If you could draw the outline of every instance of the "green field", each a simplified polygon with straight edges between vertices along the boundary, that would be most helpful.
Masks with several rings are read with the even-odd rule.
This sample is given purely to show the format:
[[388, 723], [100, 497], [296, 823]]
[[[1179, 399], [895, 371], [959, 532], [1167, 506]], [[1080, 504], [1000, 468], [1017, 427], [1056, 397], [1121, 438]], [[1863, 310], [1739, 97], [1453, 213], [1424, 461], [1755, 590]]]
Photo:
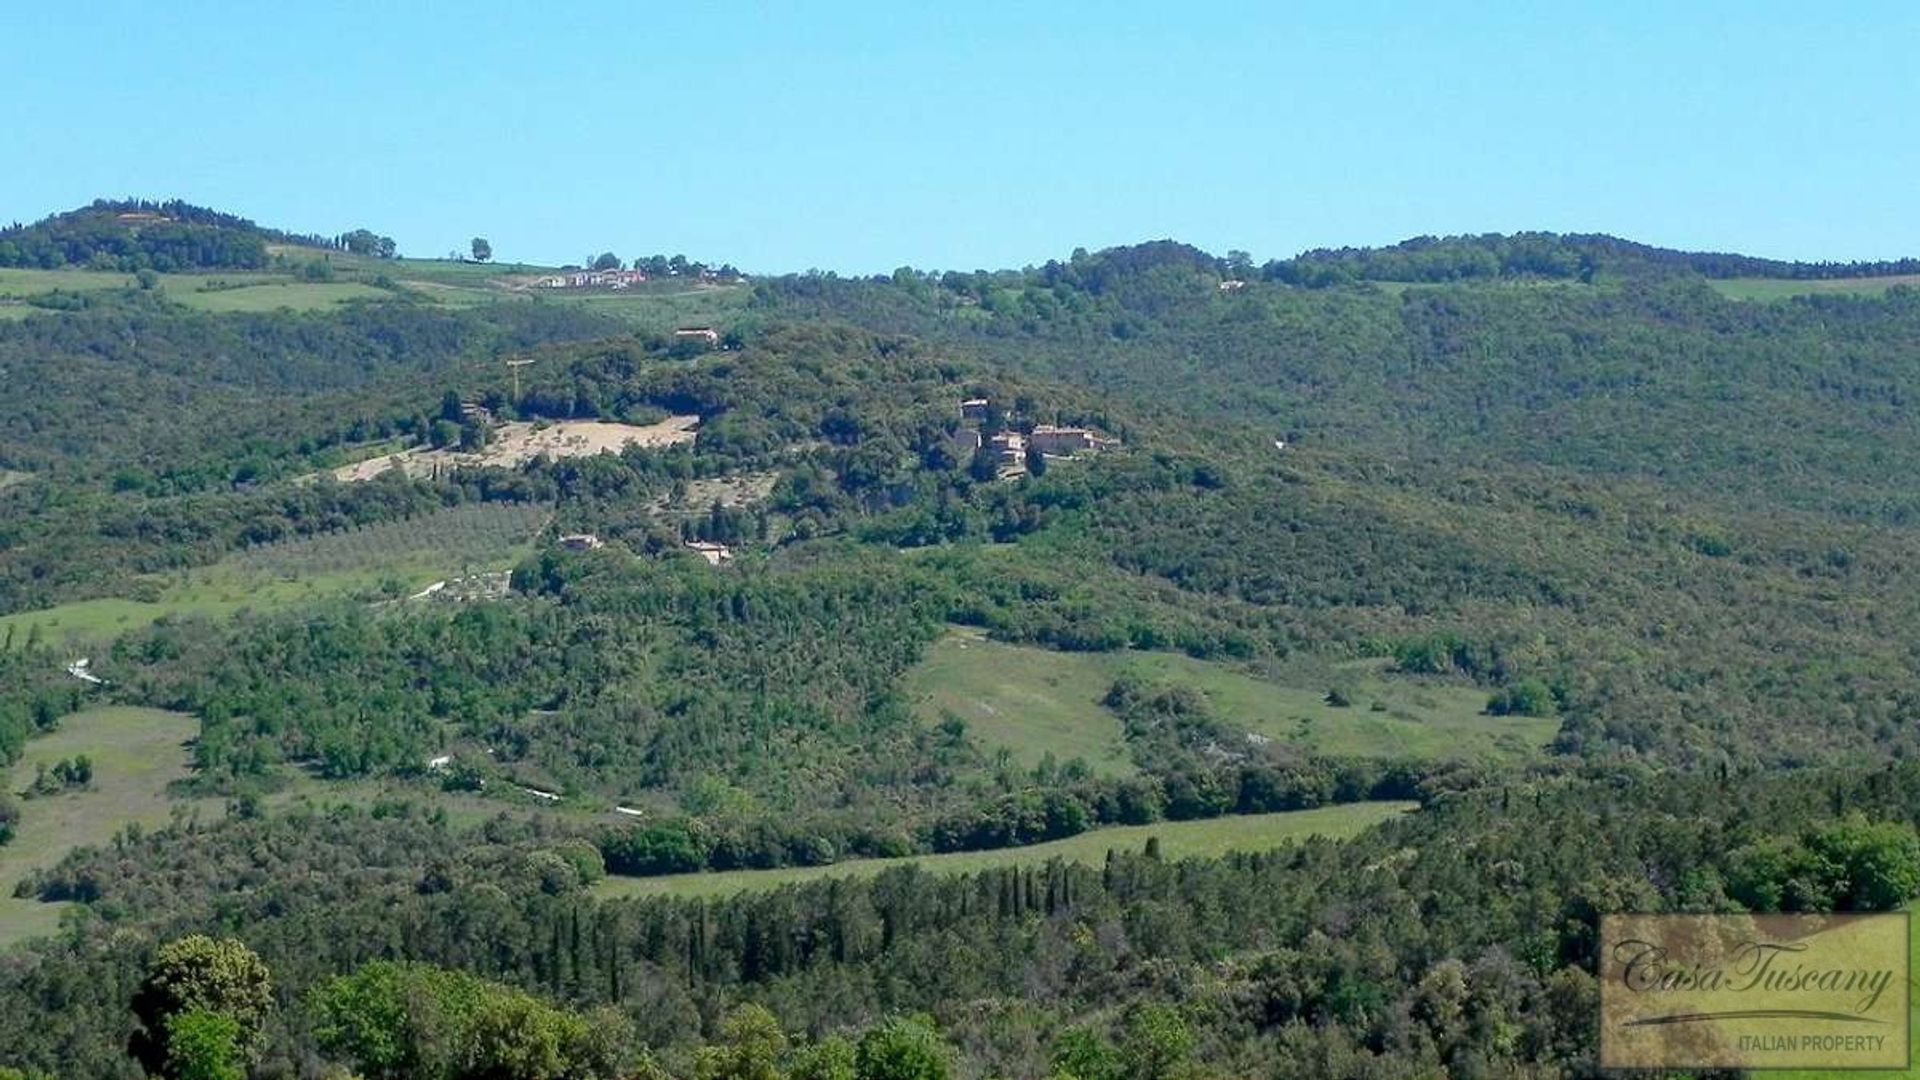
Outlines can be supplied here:
[[166, 615], [228, 616], [242, 609], [265, 610], [334, 597], [355, 595], [391, 599], [410, 595], [435, 580], [464, 574], [507, 569], [531, 551], [531, 537], [545, 522], [549, 510], [538, 505], [479, 504], [449, 509], [417, 519], [257, 546], [212, 565], [153, 582], [157, 595], [150, 598], [100, 598], [0, 617], [0, 645], [24, 645], [37, 627], [42, 642], [97, 642], [146, 625]]
[[[653, 281], [625, 290], [538, 289], [530, 286], [531, 279], [552, 269], [528, 264], [476, 263], [456, 260], [403, 258], [384, 260], [337, 251], [324, 253], [340, 281], [368, 282], [380, 276], [424, 299], [452, 306], [468, 306], [512, 300], [570, 304], [618, 317], [640, 330], [665, 331], [681, 325], [723, 324], [743, 307], [750, 292], [744, 285], [704, 285], [676, 279]], [[306, 258], [300, 249], [284, 249], [292, 259]]]
[[[0, 298], [24, 298], [59, 291], [79, 293], [138, 288], [138, 280], [133, 274], [73, 269], [48, 270], [13, 268], [0, 268]], [[212, 274], [158, 274], [158, 285], [172, 294], [194, 292], [214, 281], [231, 285], [253, 285], [288, 280], [285, 276], [265, 272], [234, 271]]]
[[1772, 278], [1739, 278], [1714, 280], [1709, 283], [1717, 291], [1730, 298], [1742, 300], [1771, 301], [1801, 296], [1824, 295], [1881, 295], [1894, 286], [1920, 286], [1920, 274], [1876, 277], [1801, 280]]
[[1000, 867], [1041, 865], [1056, 858], [1088, 865], [1102, 864], [1110, 850], [1140, 850], [1149, 838], [1158, 838], [1163, 857], [1170, 859], [1216, 857], [1231, 852], [1268, 850], [1315, 836], [1344, 839], [1416, 807], [1407, 801], [1351, 804], [1292, 812], [1099, 829], [1063, 840], [1017, 848], [890, 859], [856, 860], [826, 866], [669, 875], [643, 878], [610, 877], [593, 886], [596, 894], [607, 897], [671, 896], [685, 898], [714, 897], [838, 877], [868, 877], [898, 866], [916, 865], [930, 872], [960, 874]]
[[296, 264], [318, 260], [325, 260], [339, 277], [351, 279], [368, 279], [383, 275], [400, 282], [436, 284], [442, 286], [487, 289], [493, 281], [505, 277], [540, 274], [552, 269], [537, 265], [499, 262], [479, 263], [458, 259], [404, 257], [385, 259], [338, 250], [319, 250], [291, 245], [270, 245], [267, 253]]
[[126, 825], [165, 826], [176, 812], [218, 815], [225, 811], [219, 799], [180, 801], [167, 798], [167, 785], [187, 774], [190, 760], [187, 742], [199, 728], [192, 716], [142, 708], [104, 707], [64, 717], [56, 731], [30, 741], [9, 778], [9, 789], [18, 794], [32, 783], [36, 766], [85, 753], [93, 759], [95, 780], [87, 790], [21, 800], [21, 823], [14, 841], [0, 848], [0, 946], [55, 929], [63, 906], [13, 898], [14, 888], [29, 872], [51, 866], [76, 846], [105, 844]]
[[[9, 778], [9, 790], [18, 795], [30, 786], [37, 766], [84, 753], [93, 759], [95, 780], [88, 790], [20, 801], [22, 820], [17, 837], [0, 848], [0, 947], [55, 930], [66, 904], [14, 899], [13, 889], [30, 871], [51, 867], [75, 847], [108, 843], [128, 823], [152, 827], [167, 825], [176, 813], [197, 814], [203, 819], [225, 815], [225, 802], [220, 798], [171, 799], [166, 787], [190, 773], [189, 741], [198, 733], [198, 722], [193, 716], [151, 709], [109, 706], [65, 716], [56, 731], [30, 740]], [[349, 805], [365, 808], [384, 802], [411, 802], [443, 811], [455, 827], [475, 827], [504, 814], [521, 817], [587, 813], [537, 803], [442, 792], [427, 781], [392, 779], [331, 781], [298, 774], [289, 785], [263, 800], [276, 811]]]
[[1097, 774], [1120, 775], [1133, 771], [1117, 717], [1100, 703], [1115, 679], [1125, 674], [1191, 686], [1204, 694], [1214, 715], [1228, 724], [1327, 754], [1513, 760], [1534, 754], [1555, 736], [1559, 724], [1551, 719], [1485, 715], [1486, 691], [1469, 687], [1429, 684], [1387, 675], [1375, 665], [1352, 665], [1333, 676], [1353, 699], [1349, 707], [1334, 707], [1325, 702], [1326, 680], [1308, 685], [1293, 684], [1228, 665], [1161, 652], [1067, 653], [999, 643], [971, 633], [957, 633], [938, 641], [905, 681], [916, 713], [931, 724], [950, 714], [965, 720], [970, 736], [988, 748], [1006, 748], [1020, 765], [1033, 766], [1050, 753], [1058, 762], [1081, 757]]
[[[347, 253], [279, 246], [269, 249], [295, 265], [324, 260], [332, 267], [333, 280], [312, 282], [290, 269], [158, 275], [157, 287], [170, 301], [209, 312], [264, 312], [285, 309], [300, 311], [321, 310], [352, 301], [392, 299], [396, 288], [428, 302], [460, 307], [502, 302], [534, 301], [573, 304], [617, 317], [642, 330], [666, 331], [680, 325], [722, 323], [744, 305], [749, 290], [742, 286], [698, 285], [677, 280], [652, 282], [627, 290], [538, 290], [525, 285], [546, 268], [521, 264], [482, 264], [442, 259], [379, 259]], [[132, 274], [71, 269], [0, 269], [0, 318], [22, 318], [41, 310], [24, 301], [57, 291], [84, 293], [138, 288], [137, 278]]]
[[0, 490], [24, 483], [32, 477], [29, 473], [0, 469]]
[[677, 283], [649, 284], [632, 289], [613, 292], [557, 290], [544, 294], [551, 302], [568, 303], [623, 319], [637, 329], [664, 332], [683, 325], [724, 325], [745, 303], [749, 292], [743, 286], [688, 286]]
[[189, 292], [169, 292], [169, 298], [190, 307], [211, 312], [261, 312], [285, 309], [304, 311], [322, 309], [355, 300], [380, 300], [393, 298], [391, 292], [355, 282], [312, 282], [285, 280], [242, 288]]
[[[204, 274], [158, 274], [157, 287], [171, 301], [200, 310], [214, 312], [260, 312], [282, 309], [319, 310], [354, 300], [388, 299], [393, 293], [356, 281], [309, 282], [288, 274], [266, 272], [226, 271]], [[0, 313], [21, 317], [41, 309], [22, 303], [26, 298], [60, 291], [82, 293], [138, 288], [138, 280], [131, 274], [81, 270], [0, 269]]]

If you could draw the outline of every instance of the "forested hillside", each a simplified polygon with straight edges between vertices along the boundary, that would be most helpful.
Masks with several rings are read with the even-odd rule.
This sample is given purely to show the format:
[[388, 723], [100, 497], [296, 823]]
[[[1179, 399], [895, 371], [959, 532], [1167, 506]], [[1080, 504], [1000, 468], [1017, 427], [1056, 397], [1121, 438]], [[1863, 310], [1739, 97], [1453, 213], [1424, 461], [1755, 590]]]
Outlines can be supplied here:
[[176, 492], [223, 485], [235, 479], [234, 460], [250, 467], [241, 480], [287, 467], [287, 459], [324, 441], [355, 441], [391, 432], [393, 420], [415, 402], [422, 380], [464, 361], [485, 360], [552, 342], [598, 338], [617, 332], [620, 324], [573, 308], [511, 303], [465, 312], [406, 302], [357, 305], [337, 313], [207, 314], [180, 310], [135, 294], [123, 301], [61, 317], [0, 321], [0, 360], [15, 388], [0, 440], [0, 467], [68, 479], [115, 475], [118, 485]]
[[1898, 478], [1913, 466], [1911, 343], [1920, 331], [1920, 292], [1899, 287], [1878, 298], [1827, 296], [1776, 304], [1735, 303], [1712, 292], [1698, 276], [1636, 273], [1611, 280], [1518, 282], [1474, 279], [1444, 286], [1307, 289], [1256, 281], [1222, 290], [1229, 270], [1193, 248], [1162, 244], [1083, 255], [1027, 272], [928, 275], [905, 270], [876, 281], [806, 276], [760, 282], [755, 295], [764, 310], [831, 314], [986, 352], [1010, 363], [1114, 392], [1172, 399], [1199, 413], [1267, 424], [1275, 437], [1422, 462], [1525, 462], [1587, 475], [1657, 480], [1694, 500], [1733, 496], [1895, 522], [1911, 520], [1916, 506]]
[[[516, 294], [446, 303], [405, 288], [325, 309], [212, 314], [135, 285], [0, 323], [0, 365], [18, 391], [0, 429], [0, 766], [0, 871], [21, 883], [0, 921], [0, 1064], [58, 1076], [187, 1075], [184, 1059], [261, 1076], [854, 1077], [1577, 1076], [1592, 1071], [1595, 921], [1612, 910], [1888, 910], [1920, 895], [1919, 752], [1920, 542], [1910, 484], [1920, 292], [1737, 303], [1708, 288], [1708, 277], [1900, 275], [1906, 264], [1828, 268], [1665, 251], [1607, 238], [1526, 234], [1309, 254], [1263, 267], [1164, 241], [1016, 271], [758, 279], [714, 326], [675, 327], [683, 298], [636, 296], [622, 317]], [[1098, 868], [1060, 862], [949, 876], [908, 869], [715, 899], [619, 899], [595, 884], [616, 877], [772, 870], [1020, 846], [1160, 822], [1213, 823], [1329, 806], [1393, 819], [1358, 836], [1185, 862], [1125, 849]], [[39, 740], [108, 703], [197, 732], [146, 797], [175, 820], [94, 846], [55, 835], [67, 812], [135, 798], [92, 758], [21, 759]], [[175, 208], [183, 228], [245, 225]]]
[[[946, 880], [905, 869], [865, 883], [834, 882], [723, 901], [598, 901], [584, 888], [601, 870], [592, 850], [504, 817], [471, 835], [409, 807], [248, 819], [148, 834], [68, 863], [48, 887], [85, 900], [105, 920], [1, 969], [0, 1037], [21, 1065], [107, 1077], [141, 1075], [121, 1050], [137, 1019], [127, 1007], [160, 942], [205, 926], [233, 927], [272, 972], [271, 1006], [256, 1017], [262, 1069], [292, 1076], [324, 1056], [375, 1070], [379, 1061], [484, 1052], [488, 1043], [450, 1044], [405, 1003], [410, 982], [381, 965], [394, 957], [467, 971], [565, 1003], [603, 1030], [594, 1045], [559, 1018], [517, 1020], [514, 1037], [555, 1056], [549, 1076], [628, 1076], [643, 1056], [681, 1076], [806, 1076], [821, 1043], [865, 1044], [887, 1016], [928, 1015], [916, 1040], [931, 1058], [908, 1076], [1404, 1076], [1511, 1071], [1570, 1076], [1592, 1069], [1596, 913], [1755, 907], [1795, 910], [1870, 909], [1915, 887], [1890, 869], [1919, 858], [1911, 767], [1849, 775], [1502, 785], [1448, 800], [1352, 841], [1208, 862], [1165, 863], [1150, 852], [1115, 852], [1102, 870], [1061, 865]], [[714, 1053], [763, 1054], [762, 1072], [719, 1071], [706, 1062]], [[1795, 861], [1843, 869], [1789, 881]], [[752, 1035], [742, 1002], [772, 1009]], [[480, 1063], [431, 1075], [490, 1075]], [[868, 1066], [860, 1077], [903, 1076]], [[1142, 1053], [1165, 1058], [1142, 1072]]]
[[1479, 279], [1575, 279], [1587, 282], [1606, 278], [1697, 274], [1709, 278], [1758, 277], [1804, 281], [1920, 274], [1920, 259], [1878, 262], [1789, 262], [1728, 253], [1689, 252], [1664, 249], [1604, 235], [1528, 234], [1414, 238], [1386, 248], [1321, 249], [1266, 264], [1259, 272], [1264, 279], [1317, 288], [1363, 281], [1431, 283]]
[[297, 236], [259, 226], [247, 219], [177, 200], [98, 200], [86, 207], [51, 216], [28, 226], [16, 223], [0, 231], [0, 267], [32, 267], [52, 269], [70, 266], [125, 272], [261, 268], [269, 262], [268, 243], [291, 243], [314, 247], [333, 246], [337, 243], [317, 236]]

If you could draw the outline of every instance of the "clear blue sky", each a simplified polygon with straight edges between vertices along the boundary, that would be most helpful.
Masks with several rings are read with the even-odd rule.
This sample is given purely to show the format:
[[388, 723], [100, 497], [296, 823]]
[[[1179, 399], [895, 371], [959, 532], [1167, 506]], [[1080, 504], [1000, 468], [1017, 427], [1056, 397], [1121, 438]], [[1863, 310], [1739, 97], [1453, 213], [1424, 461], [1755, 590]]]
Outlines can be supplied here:
[[1411, 235], [1530, 229], [1609, 232], [1664, 245], [1813, 259], [1920, 255], [1920, 3], [1642, 3], [1420, 4], [1160, 3], [549, 3], [214, 4], [2, 3], [0, 219], [28, 220], [105, 195], [179, 196], [290, 229], [331, 233], [362, 225], [396, 237], [404, 254], [437, 255], [484, 234], [503, 260], [576, 261], [594, 252], [683, 254], [759, 270], [998, 267], [1040, 262], [1073, 250], [1165, 237], [1272, 258], [1310, 247], [1391, 242]]

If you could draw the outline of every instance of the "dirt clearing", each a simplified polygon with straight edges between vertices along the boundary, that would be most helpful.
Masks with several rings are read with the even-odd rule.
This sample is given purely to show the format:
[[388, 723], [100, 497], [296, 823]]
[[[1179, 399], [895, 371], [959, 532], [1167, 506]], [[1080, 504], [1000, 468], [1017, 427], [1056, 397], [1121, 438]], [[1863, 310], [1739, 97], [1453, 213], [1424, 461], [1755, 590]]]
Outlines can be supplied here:
[[655, 447], [689, 443], [695, 438], [699, 417], [675, 415], [648, 426], [596, 421], [568, 421], [539, 426], [525, 422], [506, 423], [495, 429], [490, 444], [482, 451], [411, 449], [366, 460], [332, 471], [336, 479], [352, 482], [368, 480], [398, 466], [411, 477], [426, 477], [438, 470], [478, 467], [516, 468], [543, 454], [554, 458], [587, 456], [620, 451], [629, 446]]

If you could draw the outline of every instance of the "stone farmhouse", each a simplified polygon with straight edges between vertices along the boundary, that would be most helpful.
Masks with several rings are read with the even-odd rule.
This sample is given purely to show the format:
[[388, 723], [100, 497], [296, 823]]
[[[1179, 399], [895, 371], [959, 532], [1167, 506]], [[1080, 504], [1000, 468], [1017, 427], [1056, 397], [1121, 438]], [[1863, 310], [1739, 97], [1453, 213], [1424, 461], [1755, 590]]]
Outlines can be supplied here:
[[1035, 425], [1029, 436], [1031, 446], [1045, 455], [1069, 456], [1079, 451], [1089, 451], [1102, 449], [1119, 444], [1118, 440], [1100, 435], [1090, 429], [1079, 427], [1066, 427], [1050, 425]]

